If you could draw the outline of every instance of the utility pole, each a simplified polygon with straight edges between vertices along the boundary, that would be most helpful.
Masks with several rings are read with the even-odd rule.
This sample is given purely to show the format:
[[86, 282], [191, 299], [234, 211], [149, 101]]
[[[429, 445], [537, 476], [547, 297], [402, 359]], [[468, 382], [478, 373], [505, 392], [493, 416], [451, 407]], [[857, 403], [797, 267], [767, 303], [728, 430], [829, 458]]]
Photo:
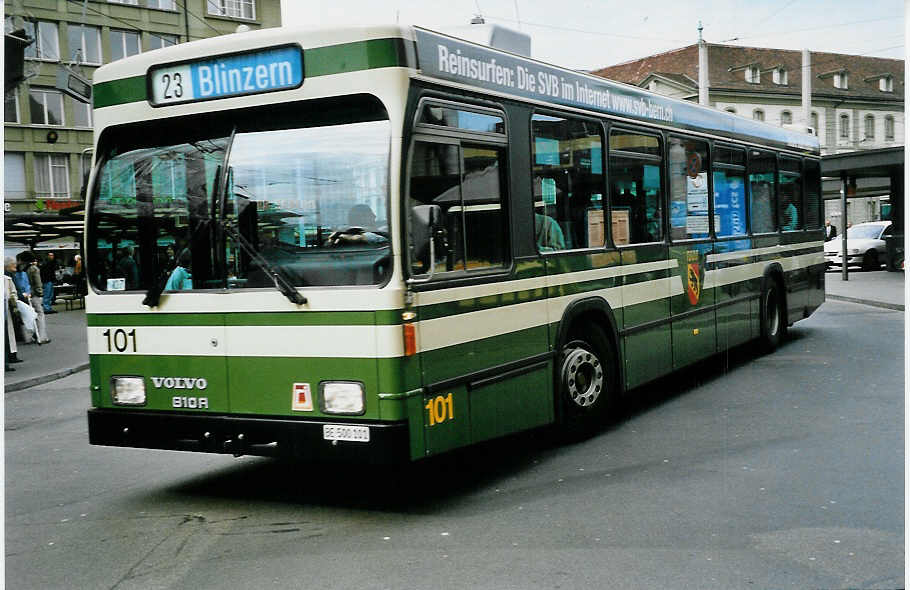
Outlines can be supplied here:
[[707, 46], [702, 36], [703, 26], [700, 20], [698, 26], [698, 66], [699, 70], [698, 75], [699, 99], [699, 104], [709, 106], [709, 86], [708, 63], [708, 50]]

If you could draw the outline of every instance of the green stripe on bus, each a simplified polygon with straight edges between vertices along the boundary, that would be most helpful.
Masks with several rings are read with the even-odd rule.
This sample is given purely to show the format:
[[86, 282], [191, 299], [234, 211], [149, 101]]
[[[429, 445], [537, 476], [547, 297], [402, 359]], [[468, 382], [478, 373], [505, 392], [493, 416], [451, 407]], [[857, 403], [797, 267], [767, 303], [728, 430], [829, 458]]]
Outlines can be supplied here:
[[294, 326], [327, 325], [349, 326], [354, 325], [395, 325], [401, 323], [401, 312], [397, 310], [380, 310], [380, 311], [294, 312], [179, 313], [147, 314], [87, 314], [87, 323], [89, 327], [132, 326]]
[[137, 76], [128, 78], [99, 83], [95, 84], [93, 88], [93, 106], [97, 109], [122, 104], [147, 100], [146, 76]]
[[[407, 65], [402, 48], [405, 41], [399, 38], [384, 38], [308, 49], [304, 49], [304, 79], [320, 76], [389, 67], [403, 67]], [[145, 75], [94, 84], [93, 103], [95, 109], [147, 100], [147, 87]]]
[[399, 49], [403, 43], [403, 39], [393, 38], [362, 41], [304, 50], [304, 74], [306, 78], [364, 70], [388, 67], [402, 67], [406, 65], [402, 53]]

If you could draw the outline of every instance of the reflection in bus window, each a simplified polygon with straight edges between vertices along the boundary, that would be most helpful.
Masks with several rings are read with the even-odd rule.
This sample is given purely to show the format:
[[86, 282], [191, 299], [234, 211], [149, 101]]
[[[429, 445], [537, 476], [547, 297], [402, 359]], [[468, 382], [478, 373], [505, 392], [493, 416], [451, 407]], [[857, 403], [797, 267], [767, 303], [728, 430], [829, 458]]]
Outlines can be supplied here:
[[612, 131], [610, 137], [609, 177], [610, 181], [613, 240], [616, 245], [654, 242], [663, 240], [663, 217], [660, 193], [661, 189], [661, 170], [659, 143], [658, 138], [624, 131]]
[[773, 153], [754, 150], [750, 152], [749, 163], [751, 227], [753, 233], [766, 233], [776, 231], [775, 218], [775, 205], [776, 201], [775, 188], [775, 157]]
[[603, 246], [605, 238], [603, 204], [603, 156], [600, 126], [591, 122], [536, 114], [532, 120], [532, 145], [533, 193], [535, 216], [535, 237], [540, 252]]

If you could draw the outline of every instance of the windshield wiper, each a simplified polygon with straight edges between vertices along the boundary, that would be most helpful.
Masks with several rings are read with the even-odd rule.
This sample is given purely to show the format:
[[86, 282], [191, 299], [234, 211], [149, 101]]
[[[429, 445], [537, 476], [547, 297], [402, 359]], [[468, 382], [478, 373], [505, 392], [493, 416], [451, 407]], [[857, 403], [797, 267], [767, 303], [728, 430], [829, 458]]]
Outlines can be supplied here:
[[250, 242], [231, 224], [223, 223], [222, 228], [250, 257], [252, 261], [266, 271], [266, 273], [271, 279], [278, 290], [291, 302], [298, 305], [307, 303], [307, 299], [296, 290], [288, 281], [283, 274], [281, 270], [270, 262], [258, 252]]

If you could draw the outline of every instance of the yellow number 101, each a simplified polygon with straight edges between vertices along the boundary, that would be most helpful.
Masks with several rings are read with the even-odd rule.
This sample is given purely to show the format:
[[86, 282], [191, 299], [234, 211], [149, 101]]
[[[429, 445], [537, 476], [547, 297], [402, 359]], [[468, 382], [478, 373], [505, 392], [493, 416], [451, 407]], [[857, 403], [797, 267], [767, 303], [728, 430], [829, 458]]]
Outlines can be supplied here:
[[449, 393], [445, 398], [441, 395], [429, 400], [424, 407], [428, 412], [428, 417], [429, 427], [449, 420], [454, 419], [453, 404], [453, 394]]

